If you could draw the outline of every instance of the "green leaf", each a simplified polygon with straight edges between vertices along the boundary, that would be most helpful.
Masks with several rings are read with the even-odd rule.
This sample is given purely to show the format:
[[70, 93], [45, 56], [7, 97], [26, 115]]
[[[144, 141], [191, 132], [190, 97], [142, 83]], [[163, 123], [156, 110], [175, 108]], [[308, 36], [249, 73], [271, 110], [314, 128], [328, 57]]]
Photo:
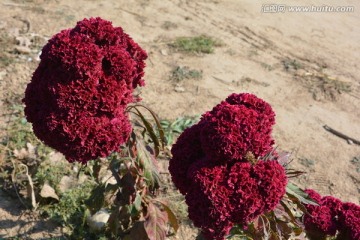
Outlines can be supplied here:
[[129, 110], [131, 110], [131, 108], [135, 108], [137, 112], [141, 114], [142, 115], [138, 109], [135, 107], [142, 107], [149, 111], [153, 118], [156, 124], [159, 134], [161, 142], [162, 147], [163, 149], [166, 143], [164, 132], [164, 131], [160, 122], [156, 114], [149, 108], [141, 104], [137, 104], [135, 105], [130, 107]]
[[289, 182], [286, 187], [286, 193], [298, 199], [301, 203], [305, 204], [309, 204], [318, 206], [319, 204], [315, 201], [309, 197], [309, 195], [297, 186]]
[[141, 210], [141, 206], [142, 198], [141, 196], [137, 191], [135, 199], [133, 203], [134, 207], [139, 211]]
[[168, 220], [166, 212], [162, 211], [154, 204], [150, 202], [148, 206], [148, 213], [144, 224], [145, 230], [150, 240], [165, 240], [166, 236], [167, 222]]
[[91, 194], [89, 198], [85, 201], [86, 206], [89, 208], [92, 213], [94, 213], [101, 209], [103, 207], [105, 196], [105, 185], [103, 184], [101, 184], [97, 186], [91, 191]]
[[[156, 135], [152, 126], [146, 119], [142, 113], [134, 106], [133, 108], [134, 108], [137, 113], [134, 113], [139, 116], [143, 123], [146, 129], [149, 134], [150, 137], [154, 144], [155, 154], [157, 156], [158, 156], [160, 149], [160, 145], [158, 137]], [[159, 132], [160, 134], [160, 131]]]

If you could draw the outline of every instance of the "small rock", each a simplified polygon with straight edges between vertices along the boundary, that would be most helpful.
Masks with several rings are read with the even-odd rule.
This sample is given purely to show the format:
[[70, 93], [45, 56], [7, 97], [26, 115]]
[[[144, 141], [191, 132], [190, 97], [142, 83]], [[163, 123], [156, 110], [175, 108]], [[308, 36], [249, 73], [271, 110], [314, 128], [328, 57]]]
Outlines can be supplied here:
[[3, 80], [3, 79], [6, 75], [7, 74], [6, 70], [2, 70], [4, 71], [0, 71], [0, 81]]
[[5, 28], [7, 25], [7, 23], [3, 21], [0, 21], [0, 29], [5, 29]]
[[31, 45], [31, 40], [29, 38], [21, 36], [18, 36], [15, 38], [17, 45], [21, 46], [28, 47]]
[[31, 49], [29, 47], [23, 46], [16, 46], [14, 50], [19, 53], [22, 54], [27, 54], [31, 53]]
[[53, 152], [55, 151], [51, 152], [48, 155], [49, 160], [53, 163], [59, 162], [63, 160], [64, 157], [61, 153], [57, 152]]
[[113, 176], [111, 171], [110, 170], [106, 170], [106, 172], [101, 172], [100, 175], [100, 181], [106, 185], [108, 184], [115, 185], [117, 183], [115, 177]]
[[18, 28], [11, 28], [9, 29], [8, 30], [8, 35], [12, 36], [16, 36], [15, 37], [20, 35], [20, 29]]
[[74, 178], [67, 176], [63, 176], [60, 181], [59, 186], [58, 184], [59, 189], [61, 192], [62, 193], [63, 193], [70, 189], [76, 185], [76, 182]]
[[162, 49], [161, 52], [162, 55], [167, 56], [168, 54], [166, 49]]
[[295, 72], [295, 76], [303, 77], [307, 75], [309, 73], [303, 69], [297, 69]]
[[35, 59], [37, 61], [41, 61], [40, 57], [42, 52], [41, 50], [37, 55]]
[[179, 85], [175, 86], [174, 90], [176, 91], [174, 92], [185, 92], [185, 88], [181, 86], [177, 86]]
[[106, 224], [107, 223], [110, 216], [110, 215], [106, 209], [101, 209], [92, 216], [88, 216], [87, 219], [87, 223], [92, 231], [100, 231]]
[[40, 195], [43, 198], [51, 198], [55, 199], [59, 201], [59, 198], [55, 192], [55, 191], [51, 186], [46, 183], [45, 183], [41, 190]]

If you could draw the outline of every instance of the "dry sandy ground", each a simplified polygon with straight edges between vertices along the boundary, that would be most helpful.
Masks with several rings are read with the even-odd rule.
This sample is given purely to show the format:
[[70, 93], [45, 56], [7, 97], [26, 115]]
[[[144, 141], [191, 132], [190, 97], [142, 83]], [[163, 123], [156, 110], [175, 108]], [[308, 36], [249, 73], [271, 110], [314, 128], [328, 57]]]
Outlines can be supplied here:
[[[35, 40], [29, 45], [31, 52], [12, 54], [15, 59], [14, 63], [0, 69], [0, 89], [1, 99], [10, 99], [15, 102], [19, 98], [37, 65], [36, 56], [40, 46], [36, 46], [36, 41], [42, 42], [43, 37], [48, 38], [62, 29], [73, 27], [77, 21], [85, 17], [98, 16], [112, 21], [115, 26], [122, 26], [149, 54], [146, 72], [146, 87], [142, 89], [143, 101], [158, 113], [161, 118], [174, 119], [178, 116], [200, 114], [210, 109], [233, 92], [253, 92], [271, 104], [277, 115], [274, 136], [280, 149], [292, 152], [294, 160], [292, 167], [307, 171], [307, 175], [296, 181], [303, 187], [313, 188], [324, 194], [331, 194], [344, 200], [360, 204], [360, 166], [350, 162], [355, 157], [360, 157], [360, 146], [346, 141], [326, 131], [322, 125], [327, 125], [356, 139], [360, 139], [360, 65], [360, 1], [320, 0], [313, 1], [303, 0], [271, 1], [280, 4], [309, 6], [313, 5], [346, 6], [354, 6], [354, 12], [298, 12], [268, 13], [262, 12], [263, 3], [259, 1], [221, 0], [110, 0], [106, 1], [38, 0], [2, 0], [0, 4], [0, 32], [9, 36], [25, 36]], [[216, 48], [214, 54], [200, 55], [192, 55], [176, 52], [167, 44], [180, 36], [195, 36], [205, 34], [221, 41], [222, 46]], [[200, 79], [187, 79], [178, 83], [184, 92], [175, 91], [175, 82], [168, 79], [171, 71], [175, 66], [188, 66], [193, 69], [202, 70], [204, 76]], [[0, 223], [10, 219], [14, 221], [18, 218], [17, 212], [7, 213], [6, 204], [0, 204]], [[339, 94], [334, 84], [338, 79], [351, 86], [351, 92]], [[16, 43], [2, 42], [9, 45], [1, 53], [14, 50]], [[0, 227], [0, 236], [8, 233]], [[4, 197], [0, 195], [0, 203], [5, 202]], [[40, 235], [33, 235], [34, 239]]]

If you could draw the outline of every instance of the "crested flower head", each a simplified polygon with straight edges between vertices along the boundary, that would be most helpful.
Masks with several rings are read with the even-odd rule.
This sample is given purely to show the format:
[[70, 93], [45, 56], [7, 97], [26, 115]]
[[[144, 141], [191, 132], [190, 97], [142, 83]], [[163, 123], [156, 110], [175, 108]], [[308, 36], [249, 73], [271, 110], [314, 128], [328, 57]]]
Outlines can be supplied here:
[[343, 239], [355, 240], [359, 240], [360, 238], [360, 206], [353, 203], [346, 202], [348, 203], [343, 203], [342, 208], [342, 210], [339, 217], [339, 230], [342, 237], [343, 235]]
[[201, 135], [201, 140], [204, 151], [213, 156], [214, 161], [243, 161], [246, 153], [250, 152], [254, 154], [256, 158], [264, 155], [270, 151], [274, 142], [271, 136], [272, 126], [275, 124], [274, 113], [270, 105], [261, 99], [252, 94], [232, 94], [224, 101], [213, 108], [213, 110], [203, 115], [201, 121], [204, 125]]
[[27, 87], [24, 100], [26, 117], [33, 125], [35, 135], [51, 147], [63, 153], [70, 162], [77, 161], [85, 163], [89, 160], [99, 157], [104, 157], [116, 150], [127, 140], [132, 129], [125, 109], [128, 104], [136, 100], [133, 96], [134, 88], [144, 85], [143, 75], [144, 61], [147, 57], [146, 53], [119, 27], [113, 27], [111, 23], [100, 18], [91, 18], [80, 21], [73, 29], [64, 30], [52, 37], [42, 50], [40, 65], [34, 73], [31, 81]]
[[193, 220], [195, 226], [201, 228], [204, 235], [207, 239], [224, 239], [233, 225], [238, 224], [245, 225], [263, 213], [273, 210], [285, 193], [287, 179], [284, 168], [275, 160], [258, 160], [274, 150], [272, 146], [274, 142], [271, 136], [272, 125], [275, 123], [274, 114], [269, 104], [251, 94], [232, 94], [225, 100], [203, 115], [199, 123], [185, 130], [180, 136], [172, 148], [172, 158], [169, 164], [169, 170], [175, 185], [186, 198], [189, 209], [189, 218]]
[[305, 191], [312, 199], [316, 201], [319, 205], [315, 205], [307, 204], [305, 205], [307, 212], [304, 217], [304, 221], [305, 229], [309, 236], [313, 238], [322, 238], [327, 235], [334, 236], [338, 228], [339, 223], [338, 221], [338, 217], [342, 210], [342, 202], [338, 199], [331, 196], [327, 196], [323, 197], [315, 191], [311, 189], [306, 189]]

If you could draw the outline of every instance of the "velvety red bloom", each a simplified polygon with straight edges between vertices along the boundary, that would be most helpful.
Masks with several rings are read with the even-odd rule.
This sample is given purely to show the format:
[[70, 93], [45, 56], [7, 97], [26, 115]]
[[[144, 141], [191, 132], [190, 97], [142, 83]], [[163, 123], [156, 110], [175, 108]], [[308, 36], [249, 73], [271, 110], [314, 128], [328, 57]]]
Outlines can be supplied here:
[[213, 167], [206, 167], [198, 169], [198, 173], [194, 168], [194, 182], [189, 187], [188, 193], [186, 195], [186, 202], [188, 206], [189, 217], [193, 222], [195, 226], [201, 229], [206, 239], [223, 240], [225, 235], [227, 235], [233, 225], [229, 219], [231, 211], [229, 201], [230, 190], [226, 188], [224, 178], [225, 180], [226, 167], [220, 166], [215, 166]]
[[244, 160], [244, 155], [248, 152], [252, 152], [256, 158], [264, 155], [270, 151], [274, 142], [271, 136], [272, 126], [275, 122], [274, 117], [275, 115], [269, 104], [251, 94], [232, 94], [224, 101], [214, 107], [212, 111], [205, 113], [202, 117], [201, 121], [204, 125], [201, 135], [201, 141], [203, 150], [209, 155], [211, 155], [214, 161], [240, 161]]
[[[232, 94], [226, 100], [215, 106], [213, 110], [204, 114], [200, 122], [184, 131], [172, 148], [172, 158], [169, 164], [169, 169], [175, 186], [179, 188], [180, 192], [186, 196], [186, 202], [189, 207], [189, 217], [197, 227], [201, 228], [204, 235], [207, 239], [223, 239], [235, 223], [245, 225], [263, 213], [274, 209], [285, 193], [287, 179], [284, 168], [276, 161], [259, 161], [255, 160], [273, 150], [272, 146], [274, 142], [271, 136], [272, 127], [275, 115], [269, 104], [251, 94]], [[255, 162], [251, 164], [246, 157], [249, 152], [253, 153]]]
[[309, 236], [313, 239], [318, 239], [322, 238], [327, 235], [334, 236], [338, 228], [338, 217], [342, 210], [342, 203], [340, 200], [330, 196], [323, 197], [315, 191], [311, 189], [308, 189], [304, 191], [307, 192], [311, 198], [318, 202], [319, 206], [309, 204], [305, 205], [308, 212], [309, 213], [304, 215], [304, 221], [305, 229]]
[[306, 207], [308, 212], [309, 213], [304, 216], [304, 223], [307, 234], [313, 238], [310, 239], [315, 239], [319, 238], [320, 239], [325, 236], [328, 235], [334, 236], [336, 233], [337, 227], [336, 223], [333, 218], [330, 209], [326, 206], [315, 206], [311, 205]]
[[284, 169], [277, 161], [260, 161], [254, 165], [248, 162], [237, 162], [233, 166], [219, 165], [215, 165], [209, 162], [209, 159], [204, 158], [191, 166], [188, 173], [193, 180], [186, 195], [186, 202], [189, 207], [189, 218], [193, 221], [195, 226], [201, 228], [205, 235], [212, 235], [207, 239], [224, 239], [224, 235], [228, 234], [229, 226], [236, 224], [246, 225], [257, 217], [265, 212], [273, 210], [285, 193], [285, 189], [287, 181]]
[[271, 136], [272, 126], [275, 122], [274, 117], [275, 115], [269, 104], [262, 100], [251, 94], [243, 93], [245, 94], [232, 94], [223, 102], [219, 104], [211, 111], [204, 114], [200, 122], [196, 125], [184, 131], [172, 148], [172, 153], [173, 157], [170, 162], [169, 167], [173, 182], [182, 194], [186, 194], [189, 185], [193, 179], [187, 177], [187, 171], [191, 165], [205, 156], [212, 162], [246, 161], [245, 154], [251, 151], [257, 157], [262, 156], [271, 151], [274, 142]]
[[307, 190], [303, 190], [309, 195], [310, 198], [314, 200], [318, 203], [320, 203], [322, 197], [321, 196], [321, 195], [314, 190], [312, 189], [305, 189]]
[[330, 209], [331, 213], [331, 214], [335, 220], [336, 224], [338, 222], [337, 220], [340, 213], [342, 212], [343, 208], [343, 204], [341, 200], [331, 196], [325, 196], [321, 198], [321, 205], [327, 206]]
[[228, 235], [233, 225], [228, 219], [222, 217], [212, 203], [204, 194], [202, 191], [195, 188], [191, 188], [186, 196], [186, 202], [188, 205], [189, 218], [191, 219], [196, 227], [200, 228], [203, 234], [206, 239], [217, 240], [223, 240], [224, 236]]
[[144, 84], [143, 79], [146, 54], [120, 27], [114, 28], [110, 22], [97, 18], [83, 19], [72, 29], [64, 30], [52, 37], [42, 50], [41, 61], [26, 89], [24, 101], [25, 105], [25, 113], [28, 121], [32, 123], [35, 135], [46, 144], [63, 153], [70, 162], [75, 161], [86, 163], [88, 160], [106, 156], [113, 151], [117, 150], [127, 139], [132, 129], [125, 111], [126, 105], [134, 101], [133, 92], [136, 87]]
[[202, 128], [200, 124], [196, 124], [191, 127], [186, 129], [179, 137], [176, 142], [172, 147], [171, 151], [173, 156], [169, 163], [169, 171], [172, 177], [172, 180], [181, 193], [185, 195], [187, 191], [193, 180], [193, 179], [188, 177], [188, 171], [191, 165], [194, 164], [202, 158], [204, 154], [201, 148], [201, 145], [199, 137], [201, 129]]
[[277, 161], [274, 160], [270, 161], [260, 161], [256, 164], [253, 167], [252, 177], [257, 180], [258, 189], [261, 197], [262, 203], [264, 210], [262, 211], [267, 212], [273, 210], [280, 201], [284, 195], [286, 191], [287, 179], [285, 171], [283, 167]]
[[355, 240], [359, 240], [360, 238], [360, 206], [353, 203], [344, 203], [342, 206], [342, 210], [339, 217], [339, 230], [340, 234], [343, 238], [344, 239]]

